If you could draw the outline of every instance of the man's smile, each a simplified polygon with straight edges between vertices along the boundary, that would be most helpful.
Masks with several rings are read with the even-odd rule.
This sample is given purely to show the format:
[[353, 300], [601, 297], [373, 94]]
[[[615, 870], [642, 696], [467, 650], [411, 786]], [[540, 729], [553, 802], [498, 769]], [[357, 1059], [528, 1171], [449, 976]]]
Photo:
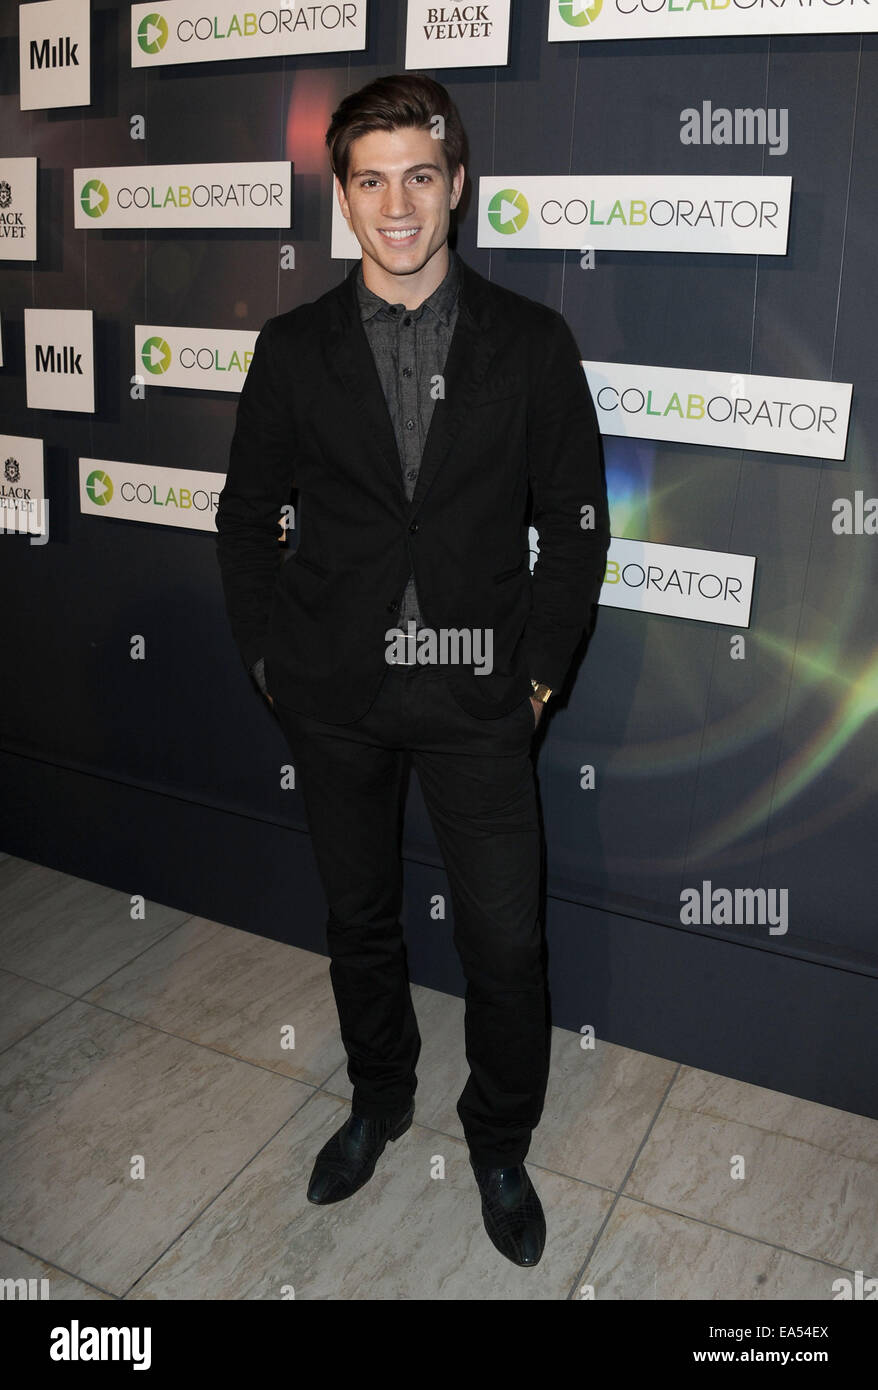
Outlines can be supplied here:
[[391, 229], [379, 228], [378, 230], [383, 239], [395, 244], [411, 242], [416, 238], [421, 228], [415, 227], [396, 229]]

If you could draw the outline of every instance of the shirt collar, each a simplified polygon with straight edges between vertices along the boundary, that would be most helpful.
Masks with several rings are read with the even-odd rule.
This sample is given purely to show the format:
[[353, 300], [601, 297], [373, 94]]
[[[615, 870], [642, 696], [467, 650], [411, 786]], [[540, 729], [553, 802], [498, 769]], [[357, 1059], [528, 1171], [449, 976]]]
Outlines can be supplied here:
[[[445, 277], [436, 289], [416, 310], [410, 311], [415, 317], [420, 317], [423, 310], [430, 309], [447, 327], [456, 301], [459, 284], [459, 272], [456, 252], [449, 246], [449, 266]], [[365, 321], [378, 314], [388, 318], [388, 310], [393, 306], [400, 313], [406, 307], [399, 303], [394, 306], [376, 294], [367, 287], [363, 278], [362, 261], [360, 261], [355, 280], [361, 319]], [[396, 314], [389, 317], [397, 318]]]

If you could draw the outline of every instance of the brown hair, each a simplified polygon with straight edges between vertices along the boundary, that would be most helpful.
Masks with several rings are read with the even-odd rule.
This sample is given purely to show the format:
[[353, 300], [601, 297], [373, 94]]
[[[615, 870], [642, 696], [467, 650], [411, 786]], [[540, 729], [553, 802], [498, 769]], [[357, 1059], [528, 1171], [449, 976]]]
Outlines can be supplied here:
[[443, 146], [449, 177], [453, 178], [464, 157], [465, 135], [458, 111], [443, 85], [424, 75], [405, 73], [378, 78], [345, 98], [334, 112], [326, 135], [331, 167], [346, 191], [349, 170], [351, 144], [361, 136], [377, 130], [389, 131], [400, 128], [430, 128], [434, 117], [441, 116], [444, 123], [444, 138], [439, 142]]

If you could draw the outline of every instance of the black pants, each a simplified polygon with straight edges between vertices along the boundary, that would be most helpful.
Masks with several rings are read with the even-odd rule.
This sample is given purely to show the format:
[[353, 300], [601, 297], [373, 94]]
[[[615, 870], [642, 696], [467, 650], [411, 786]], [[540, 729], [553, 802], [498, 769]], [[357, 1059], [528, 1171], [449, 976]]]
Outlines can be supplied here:
[[413, 762], [448, 874], [454, 918], [454, 941], [466, 976], [465, 1042], [470, 1074], [457, 1106], [473, 1163], [486, 1166], [508, 1166], [523, 1161], [542, 1111], [548, 1075], [550, 1028], [539, 898], [542, 842], [531, 748], [535, 721], [530, 699], [500, 718], [481, 719], [462, 710], [447, 685], [447, 666], [390, 666], [369, 712], [352, 724], [332, 725], [276, 705], [275, 711], [292, 751], [318, 867], [329, 906], [327, 929], [331, 977], [353, 1090], [352, 1113], [369, 1117], [403, 1112], [414, 1095], [421, 1041], [412, 1005], [400, 917], [402, 901], [401, 835], [404, 785], [409, 755]]

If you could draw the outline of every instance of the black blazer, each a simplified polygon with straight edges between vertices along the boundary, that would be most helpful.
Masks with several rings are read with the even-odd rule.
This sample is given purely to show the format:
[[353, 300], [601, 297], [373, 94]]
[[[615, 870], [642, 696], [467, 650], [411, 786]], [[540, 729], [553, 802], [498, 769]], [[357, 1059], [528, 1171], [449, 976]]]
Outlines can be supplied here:
[[[413, 500], [406, 498], [393, 427], [354, 293], [357, 264], [342, 282], [315, 301], [269, 319], [259, 334], [239, 402], [226, 483], [220, 495], [216, 519], [218, 557], [231, 630], [247, 668], [264, 656], [266, 687], [278, 703], [330, 723], [349, 723], [367, 712], [386, 669], [387, 631], [396, 626], [407, 577], [414, 571], [423, 624], [436, 629], [493, 629], [493, 671], [479, 675], [473, 665], [448, 667], [451, 687], [461, 707], [478, 718], [506, 714], [530, 694], [530, 678], [560, 688], [603, 581], [609, 524], [603, 453], [596, 415], [573, 335], [559, 312], [490, 282], [460, 261], [460, 307], [444, 371], [444, 398], [436, 399]], [[279, 516], [297, 488], [300, 543], [294, 555], [278, 544]], [[527, 536], [529, 489], [541, 552], [531, 577]], [[594, 508], [594, 527], [581, 525], [585, 507]]]

